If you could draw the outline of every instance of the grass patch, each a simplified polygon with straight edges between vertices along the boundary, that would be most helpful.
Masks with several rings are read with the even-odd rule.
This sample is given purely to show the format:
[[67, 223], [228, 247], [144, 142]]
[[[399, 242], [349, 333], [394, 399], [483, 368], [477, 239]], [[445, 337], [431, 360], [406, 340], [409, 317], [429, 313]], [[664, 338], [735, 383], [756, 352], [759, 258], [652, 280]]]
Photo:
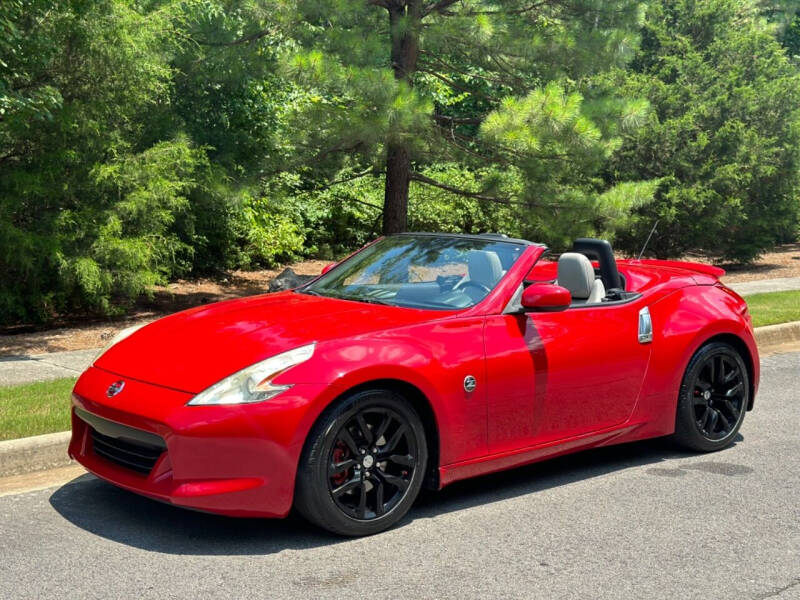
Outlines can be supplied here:
[[751, 314], [753, 318], [753, 324], [757, 327], [795, 321], [800, 321], [800, 291], [785, 291], [750, 295], [745, 297]]
[[70, 404], [71, 392], [76, 380], [75, 377], [50, 381], [4, 387], [0, 387], [0, 441], [62, 431], [70, 429]]

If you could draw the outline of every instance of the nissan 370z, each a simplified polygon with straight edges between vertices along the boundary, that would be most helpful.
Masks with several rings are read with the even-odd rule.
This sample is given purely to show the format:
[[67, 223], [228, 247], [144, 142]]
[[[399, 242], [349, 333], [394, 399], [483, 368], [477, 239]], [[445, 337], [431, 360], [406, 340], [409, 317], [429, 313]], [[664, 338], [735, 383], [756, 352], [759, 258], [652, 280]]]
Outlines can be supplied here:
[[77, 381], [72, 398], [71, 456], [99, 477], [127, 490], [178, 506], [233, 516], [285, 517], [293, 507], [313, 523], [341, 535], [366, 535], [386, 529], [406, 514], [423, 486], [437, 489], [456, 481], [580, 450], [667, 435], [685, 448], [702, 452], [721, 450], [732, 442], [753, 402], [759, 379], [759, 362], [746, 302], [718, 280], [724, 271], [707, 265], [649, 260], [616, 260], [607, 241], [582, 239], [556, 260], [547, 260], [545, 246], [499, 235], [401, 234], [378, 239], [297, 289], [227, 301], [187, 310], [119, 334]]

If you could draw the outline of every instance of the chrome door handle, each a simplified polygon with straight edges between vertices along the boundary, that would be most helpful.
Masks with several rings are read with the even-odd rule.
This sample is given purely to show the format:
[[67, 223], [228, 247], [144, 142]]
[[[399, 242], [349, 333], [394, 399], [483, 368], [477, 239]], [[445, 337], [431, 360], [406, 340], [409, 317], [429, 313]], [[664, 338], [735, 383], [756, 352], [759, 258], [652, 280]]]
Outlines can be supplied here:
[[653, 333], [651, 316], [648, 307], [644, 307], [639, 311], [638, 320], [638, 341], [642, 344], [650, 343], [653, 339]]

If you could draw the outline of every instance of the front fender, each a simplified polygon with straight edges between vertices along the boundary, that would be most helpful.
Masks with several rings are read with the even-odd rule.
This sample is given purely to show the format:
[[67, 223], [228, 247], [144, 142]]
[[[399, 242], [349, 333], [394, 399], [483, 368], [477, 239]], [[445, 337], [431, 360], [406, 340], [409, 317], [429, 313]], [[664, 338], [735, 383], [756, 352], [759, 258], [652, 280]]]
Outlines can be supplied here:
[[[320, 344], [313, 358], [277, 379], [275, 383], [324, 383], [331, 389], [308, 409], [309, 417], [303, 428], [307, 432], [325, 408], [348, 391], [365, 384], [398, 381], [417, 388], [430, 404], [440, 438], [440, 464], [444, 465], [487, 455], [487, 431], [485, 359], [483, 345], [484, 317], [465, 317], [420, 324], [397, 330]], [[470, 393], [464, 389], [464, 380], [469, 374], [478, 380], [478, 387]]]

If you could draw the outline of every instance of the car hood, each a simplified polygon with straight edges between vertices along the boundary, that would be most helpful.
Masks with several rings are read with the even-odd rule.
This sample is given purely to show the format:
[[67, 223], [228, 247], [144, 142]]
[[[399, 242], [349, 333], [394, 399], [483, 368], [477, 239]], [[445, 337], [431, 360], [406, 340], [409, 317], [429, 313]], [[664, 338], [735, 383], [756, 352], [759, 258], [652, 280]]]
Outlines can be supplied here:
[[198, 393], [227, 376], [252, 364], [282, 352], [310, 343], [355, 336], [416, 323], [444, 316], [441, 312], [403, 308], [326, 298], [293, 292], [282, 292], [222, 302], [177, 313], [149, 324], [115, 345], [94, 362], [94, 366], [126, 377], [191, 393]]

